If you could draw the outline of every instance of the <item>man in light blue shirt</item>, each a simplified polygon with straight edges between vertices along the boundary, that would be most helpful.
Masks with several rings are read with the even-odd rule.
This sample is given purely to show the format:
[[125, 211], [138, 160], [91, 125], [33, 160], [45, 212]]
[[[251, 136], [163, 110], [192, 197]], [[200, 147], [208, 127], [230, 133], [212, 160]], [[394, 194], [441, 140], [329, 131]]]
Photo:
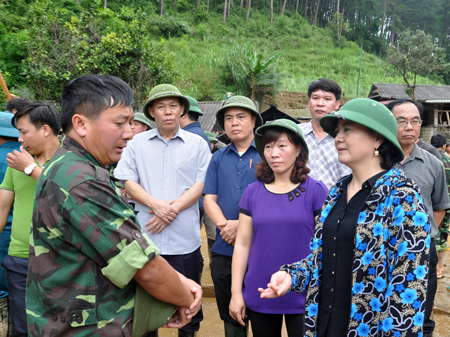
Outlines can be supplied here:
[[[180, 119], [189, 109], [189, 101], [173, 86], [164, 84], [154, 87], [149, 95], [149, 99], [144, 108], [144, 115], [156, 122], [157, 128], [136, 135], [127, 145], [114, 173], [117, 179], [124, 180], [127, 192], [136, 202], [137, 218], [142, 228], [148, 232], [150, 238], [160, 250], [160, 254], [178, 271], [195, 282], [200, 283], [201, 264], [199, 214], [198, 200], [202, 194], [207, 170], [211, 156], [210, 148], [202, 138], [183, 130], [179, 126]], [[194, 336], [203, 317], [201, 310], [188, 325], [179, 330], [179, 336]], [[157, 336], [157, 331], [150, 335]]]

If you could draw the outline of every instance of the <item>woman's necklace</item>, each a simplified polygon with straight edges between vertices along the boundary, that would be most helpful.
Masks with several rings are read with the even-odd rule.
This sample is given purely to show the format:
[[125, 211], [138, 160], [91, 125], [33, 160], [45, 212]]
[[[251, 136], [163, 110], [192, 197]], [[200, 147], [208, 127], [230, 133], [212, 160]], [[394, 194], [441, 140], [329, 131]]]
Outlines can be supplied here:
[[272, 183], [279, 187], [285, 187], [291, 184], [291, 182], [288, 183], [284, 185], [280, 185], [274, 182]]

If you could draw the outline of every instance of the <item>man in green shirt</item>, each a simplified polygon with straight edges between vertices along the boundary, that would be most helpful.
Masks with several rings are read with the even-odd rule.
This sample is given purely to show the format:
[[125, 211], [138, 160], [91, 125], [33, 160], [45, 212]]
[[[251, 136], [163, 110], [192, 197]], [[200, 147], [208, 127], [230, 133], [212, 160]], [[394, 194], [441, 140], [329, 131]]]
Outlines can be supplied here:
[[134, 102], [130, 87], [124, 82], [116, 77], [104, 75], [85, 75], [69, 81], [63, 90], [61, 100], [61, 125], [67, 136], [38, 181], [34, 209], [26, 299], [27, 317], [29, 336], [108, 336], [132, 336], [135, 298], [137, 283], [150, 294], [162, 301], [171, 303], [180, 307], [168, 326], [179, 328], [185, 325], [200, 310], [202, 291], [199, 285], [178, 273], [159, 255], [159, 251], [150, 239], [142, 233], [135, 214], [112, 180], [105, 166], [118, 162], [127, 143], [132, 137], [133, 106]]
[[4, 229], [10, 209], [14, 202], [13, 217], [11, 231], [11, 241], [9, 246], [8, 255], [1, 264], [7, 269], [7, 275], [9, 298], [9, 306], [11, 314], [11, 336], [27, 336], [25, 302], [25, 289], [27, 273], [30, 231], [36, 182], [43, 168], [59, 146], [57, 135], [60, 129], [59, 114], [53, 106], [40, 102], [36, 102], [27, 105], [19, 109], [12, 120], [12, 124], [19, 130], [19, 140], [22, 144], [19, 151], [15, 150], [7, 155], [8, 166], [3, 182], [0, 186], [0, 232]]

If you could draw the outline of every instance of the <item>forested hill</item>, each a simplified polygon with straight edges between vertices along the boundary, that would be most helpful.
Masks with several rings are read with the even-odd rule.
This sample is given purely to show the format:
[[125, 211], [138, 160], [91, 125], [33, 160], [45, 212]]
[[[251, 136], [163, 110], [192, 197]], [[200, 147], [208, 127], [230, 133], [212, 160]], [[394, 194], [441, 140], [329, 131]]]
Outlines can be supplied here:
[[[247, 0], [75, 0], [0, 0], [0, 71], [14, 93], [28, 98], [57, 100], [62, 87], [69, 79], [85, 73], [99, 73], [119, 76], [130, 84], [138, 101], [143, 101], [153, 85], [164, 82], [175, 83], [185, 92], [201, 100], [222, 99], [227, 92], [250, 95], [252, 84], [249, 80], [249, 69], [260, 53], [262, 63], [270, 61], [269, 73], [258, 79], [269, 95], [276, 90], [291, 91], [305, 91], [310, 82], [319, 77], [329, 77], [339, 82], [347, 96], [356, 97], [360, 63], [360, 54], [362, 49], [359, 95], [367, 96], [372, 82], [403, 83], [403, 78], [384, 60], [390, 45], [396, 46], [398, 40], [406, 29], [426, 31], [437, 46], [442, 47], [450, 54], [450, 1], [444, 0]], [[448, 73], [440, 70], [417, 79], [417, 84], [450, 83]], [[6, 100], [0, 92], [0, 109]]]

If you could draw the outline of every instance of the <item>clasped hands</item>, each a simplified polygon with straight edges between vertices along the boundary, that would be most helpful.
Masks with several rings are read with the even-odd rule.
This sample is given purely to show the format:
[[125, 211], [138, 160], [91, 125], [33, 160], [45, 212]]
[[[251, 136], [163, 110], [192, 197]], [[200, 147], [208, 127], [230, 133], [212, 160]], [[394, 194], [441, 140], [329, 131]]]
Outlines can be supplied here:
[[174, 199], [170, 201], [156, 200], [152, 201], [151, 210], [148, 210], [148, 213], [155, 215], [150, 221], [146, 223], [147, 231], [153, 234], [157, 233], [157, 234], [161, 233], [163, 229], [173, 221], [179, 213], [176, 203], [178, 199]]
[[227, 220], [227, 221], [220, 223], [216, 224], [220, 231], [220, 234], [225, 241], [229, 244], [234, 245], [236, 238], [238, 226], [238, 220]]

